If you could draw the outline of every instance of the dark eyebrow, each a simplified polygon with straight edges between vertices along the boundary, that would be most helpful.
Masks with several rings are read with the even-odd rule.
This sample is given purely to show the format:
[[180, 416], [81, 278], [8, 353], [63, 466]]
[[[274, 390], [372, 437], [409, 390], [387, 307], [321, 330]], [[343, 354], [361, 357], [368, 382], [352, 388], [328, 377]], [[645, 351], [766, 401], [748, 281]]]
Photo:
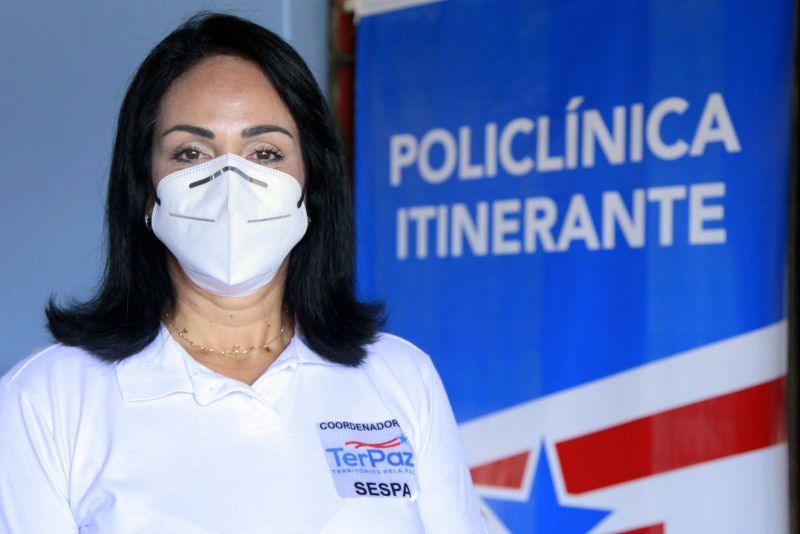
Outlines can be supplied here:
[[184, 131], [210, 139], [214, 139], [215, 136], [213, 132], [207, 129], [191, 125], [179, 124], [168, 129], [162, 134], [162, 138], [168, 134], [174, 131]]
[[286, 135], [293, 139], [293, 135], [287, 130], [279, 126], [275, 125], [260, 125], [251, 127], [247, 128], [244, 128], [241, 133], [242, 137], [247, 138], [253, 137], [265, 133], [278, 132]]

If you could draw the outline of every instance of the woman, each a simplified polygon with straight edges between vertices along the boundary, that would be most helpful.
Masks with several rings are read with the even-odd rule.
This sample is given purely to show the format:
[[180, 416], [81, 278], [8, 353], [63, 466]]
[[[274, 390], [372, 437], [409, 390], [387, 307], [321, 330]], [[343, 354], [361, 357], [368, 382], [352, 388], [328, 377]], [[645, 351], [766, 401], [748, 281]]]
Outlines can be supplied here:
[[380, 309], [354, 298], [352, 209], [343, 175], [342, 156], [323, 97], [303, 61], [285, 42], [265, 29], [235, 17], [211, 14], [194, 17], [159, 44], [139, 68], [124, 99], [118, 125], [107, 200], [108, 262], [99, 292], [89, 301], [61, 308], [52, 302], [47, 311], [50, 329], [58, 344], [19, 363], [0, 382], [0, 531], [17, 533], [134, 532], [209, 533], [316, 532], [480, 532], [484, 529], [446, 395], [428, 357], [402, 339], [378, 334]]

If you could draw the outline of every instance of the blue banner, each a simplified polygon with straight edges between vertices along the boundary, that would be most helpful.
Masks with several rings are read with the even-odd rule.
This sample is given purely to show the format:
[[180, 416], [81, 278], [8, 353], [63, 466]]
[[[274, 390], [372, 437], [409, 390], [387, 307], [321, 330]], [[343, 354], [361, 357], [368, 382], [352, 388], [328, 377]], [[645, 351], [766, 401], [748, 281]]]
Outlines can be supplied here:
[[[468, 0], [437, 2], [364, 16], [358, 24], [356, 150], [356, 197], [360, 290], [365, 298], [386, 300], [390, 317], [389, 330], [411, 340], [434, 357], [463, 430], [475, 481], [494, 532], [626, 532], [644, 528], [681, 531], [753, 532], [786, 527], [784, 501], [780, 470], [785, 460], [785, 422], [769, 399], [782, 396], [785, 367], [785, 263], [792, 79], [793, 2], [655, 1], [546, 2]], [[720, 494], [702, 507], [681, 495], [697, 476], [723, 489], [734, 476], [734, 465], [716, 478], [704, 471], [721, 462], [741, 461], [748, 454], [767, 455], [748, 467], [771, 488], [768, 496]], [[764, 421], [764, 429], [752, 429], [731, 402], [764, 407], [749, 417]], [[697, 434], [691, 448], [674, 436], [678, 431]], [[734, 513], [743, 498], [749, 503], [748, 522]], [[647, 503], [632, 504], [644, 487], [651, 490]], [[682, 478], [677, 486], [663, 487], [665, 476]]]

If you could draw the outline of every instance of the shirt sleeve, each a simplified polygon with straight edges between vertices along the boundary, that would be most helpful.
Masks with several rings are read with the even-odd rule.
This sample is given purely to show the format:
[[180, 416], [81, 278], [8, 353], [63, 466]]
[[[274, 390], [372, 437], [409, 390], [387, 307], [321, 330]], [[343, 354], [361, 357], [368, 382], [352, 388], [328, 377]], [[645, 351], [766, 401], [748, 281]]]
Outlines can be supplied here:
[[8, 380], [1, 380], [0, 385], [0, 534], [76, 534], [79, 530], [68, 502], [67, 472], [58, 455], [52, 427], [42, 413], [36, 410], [25, 393]]
[[428, 404], [423, 423], [421, 444], [418, 453], [418, 474], [420, 489], [418, 505], [427, 534], [450, 534], [456, 532], [469, 534], [486, 533], [487, 529], [472, 483], [454, 415], [439, 375], [429, 360], [424, 373], [427, 380]]

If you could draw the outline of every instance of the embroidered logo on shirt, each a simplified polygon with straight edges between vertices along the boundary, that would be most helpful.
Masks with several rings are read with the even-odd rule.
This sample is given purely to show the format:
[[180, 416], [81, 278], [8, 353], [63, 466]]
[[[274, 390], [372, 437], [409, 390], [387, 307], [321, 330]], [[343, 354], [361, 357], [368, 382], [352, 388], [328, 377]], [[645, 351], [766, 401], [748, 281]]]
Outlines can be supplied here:
[[378, 422], [356, 423], [348, 421], [333, 421], [318, 423], [317, 430], [335, 486], [340, 497], [392, 497], [416, 499], [419, 491], [416, 476], [414, 451], [396, 419]]

